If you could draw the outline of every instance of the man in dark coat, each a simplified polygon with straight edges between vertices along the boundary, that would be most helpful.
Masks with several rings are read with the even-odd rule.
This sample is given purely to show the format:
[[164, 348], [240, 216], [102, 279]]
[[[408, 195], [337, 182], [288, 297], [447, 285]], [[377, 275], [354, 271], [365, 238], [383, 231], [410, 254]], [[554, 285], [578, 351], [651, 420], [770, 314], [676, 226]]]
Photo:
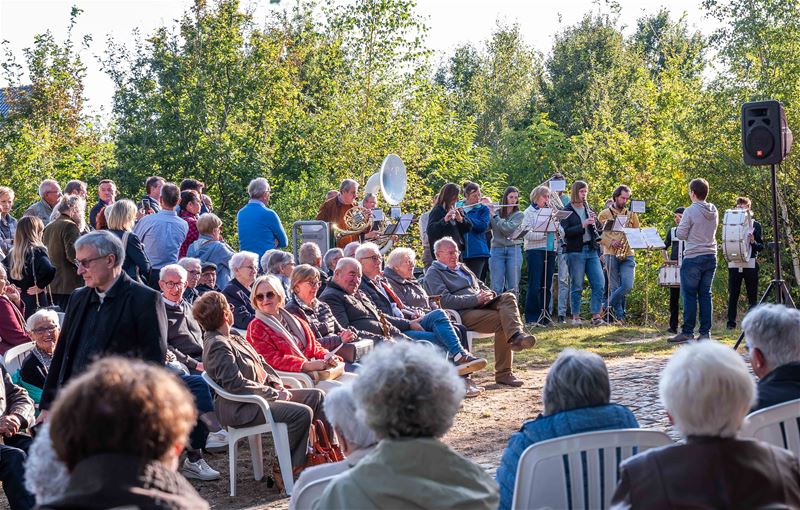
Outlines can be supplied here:
[[60, 388], [73, 377], [85, 371], [89, 364], [98, 358], [113, 354], [138, 358], [164, 366], [167, 347], [167, 322], [164, 304], [159, 293], [134, 282], [121, 268], [124, 256], [124, 251], [120, 240], [107, 231], [95, 231], [81, 237], [75, 242], [76, 258], [79, 273], [84, 279], [86, 286], [78, 289], [72, 294], [65, 315], [60, 339], [57, 345], [45, 385], [40, 406], [43, 411], [40, 420], [44, 419]]
[[17, 433], [33, 423], [34, 415], [34, 404], [25, 389], [14, 384], [4, 367], [0, 364], [0, 375], [4, 383], [0, 388], [0, 432], [3, 444], [0, 444], [0, 480], [12, 510], [33, 508], [36, 499], [25, 489], [24, 482], [27, 451], [31, 443], [31, 437]]
[[750, 310], [742, 322], [742, 327], [746, 340], [746, 345], [750, 355], [750, 362], [753, 372], [759, 379], [757, 386], [757, 403], [750, 411], [755, 411], [800, 398], [800, 310], [782, 305], [764, 304]]

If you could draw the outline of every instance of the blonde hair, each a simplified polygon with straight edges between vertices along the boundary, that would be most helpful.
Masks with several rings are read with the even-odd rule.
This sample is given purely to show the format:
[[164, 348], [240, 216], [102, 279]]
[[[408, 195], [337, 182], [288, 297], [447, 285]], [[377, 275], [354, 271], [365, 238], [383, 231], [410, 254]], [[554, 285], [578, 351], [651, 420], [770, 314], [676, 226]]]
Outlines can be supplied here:
[[7, 195], [11, 198], [12, 202], [15, 198], [15, 194], [13, 190], [9, 187], [4, 186], [0, 186], [0, 196]]
[[285, 305], [286, 297], [281, 281], [274, 275], [270, 274], [268, 275], [262, 275], [256, 279], [252, 287], [250, 298], [250, 302], [254, 309], [259, 310], [255, 299], [258, 289], [261, 284], [267, 284], [281, 299], [281, 306]]
[[18, 221], [14, 239], [14, 245], [11, 252], [10, 276], [16, 280], [21, 280], [23, 277], [23, 273], [27, 256], [31, 253], [34, 247], [44, 247], [42, 240], [42, 236], [44, 225], [40, 218], [33, 216], [24, 216]]
[[532, 206], [536, 206], [536, 200], [542, 196], [549, 196], [550, 190], [548, 186], [544, 185], [539, 185], [532, 190], [530, 196], [530, 201]]
[[200, 234], [204, 235], [208, 235], [212, 234], [215, 229], [222, 226], [222, 223], [219, 217], [212, 213], [207, 213], [200, 216], [197, 221], [196, 226]]
[[309, 282], [319, 278], [319, 271], [314, 267], [308, 264], [299, 264], [293, 270], [290, 279], [290, 287], [293, 291], [299, 283]]
[[112, 204], [105, 209], [105, 217], [108, 228], [112, 230], [119, 230], [128, 231], [132, 230], [136, 220], [137, 208], [135, 203], [128, 199], [123, 199]]

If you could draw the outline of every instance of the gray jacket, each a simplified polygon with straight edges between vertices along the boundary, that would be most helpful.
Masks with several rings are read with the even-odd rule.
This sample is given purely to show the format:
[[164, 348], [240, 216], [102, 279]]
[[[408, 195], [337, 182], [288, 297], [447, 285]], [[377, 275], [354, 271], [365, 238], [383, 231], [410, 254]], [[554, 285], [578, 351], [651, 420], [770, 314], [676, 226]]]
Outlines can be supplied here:
[[459, 268], [467, 275], [469, 279], [463, 277], [458, 273], [436, 260], [426, 272], [423, 285], [430, 296], [441, 295], [441, 307], [458, 311], [478, 307], [478, 293], [483, 290], [490, 290], [463, 264], [459, 262]]
[[712, 204], [702, 201], [694, 203], [685, 209], [682, 219], [676, 230], [676, 239], [685, 240], [684, 259], [705, 255], [716, 255], [717, 248], [716, 241], [716, 232], [719, 220], [717, 208]]
[[499, 247], [519, 246], [523, 241], [509, 238], [523, 222], [524, 214], [522, 211], [518, 211], [505, 218], [501, 218], [497, 213], [491, 218], [492, 238], [492, 248]]
[[53, 210], [53, 208], [42, 199], [31, 205], [24, 213], [24, 216], [35, 216], [40, 218], [46, 227], [50, 221]]

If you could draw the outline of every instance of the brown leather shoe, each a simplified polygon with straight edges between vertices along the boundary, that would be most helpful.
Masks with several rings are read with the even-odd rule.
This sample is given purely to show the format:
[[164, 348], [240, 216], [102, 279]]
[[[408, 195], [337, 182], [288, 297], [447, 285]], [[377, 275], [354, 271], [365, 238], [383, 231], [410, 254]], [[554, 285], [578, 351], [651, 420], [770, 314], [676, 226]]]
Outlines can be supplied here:
[[523, 350], [534, 346], [536, 342], [536, 337], [532, 335], [526, 334], [523, 332], [517, 332], [509, 341], [510, 345], [510, 349], [514, 352], [518, 352]]
[[523, 386], [524, 382], [516, 377], [513, 373], [509, 372], [499, 375], [495, 375], [495, 380], [497, 384], [505, 385], [513, 387], [519, 387]]

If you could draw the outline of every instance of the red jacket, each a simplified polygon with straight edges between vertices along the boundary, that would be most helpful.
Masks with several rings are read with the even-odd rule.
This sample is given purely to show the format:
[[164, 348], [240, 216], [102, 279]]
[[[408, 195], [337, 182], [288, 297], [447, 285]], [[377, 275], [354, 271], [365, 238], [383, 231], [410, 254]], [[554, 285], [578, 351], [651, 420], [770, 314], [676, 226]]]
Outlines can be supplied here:
[[32, 341], [24, 327], [24, 320], [23, 316], [24, 310], [20, 310], [5, 296], [0, 296], [0, 354], [5, 354], [11, 347]]
[[302, 347], [298, 344], [292, 345], [281, 335], [276, 332], [256, 317], [248, 326], [246, 338], [259, 354], [263, 356], [269, 365], [278, 370], [289, 372], [302, 372], [302, 364], [308, 360], [323, 359], [328, 352], [316, 339], [307, 322], [301, 319], [296, 319], [301, 325], [305, 333], [306, 348], [302, 350], [302, 356], [299, 351]]

